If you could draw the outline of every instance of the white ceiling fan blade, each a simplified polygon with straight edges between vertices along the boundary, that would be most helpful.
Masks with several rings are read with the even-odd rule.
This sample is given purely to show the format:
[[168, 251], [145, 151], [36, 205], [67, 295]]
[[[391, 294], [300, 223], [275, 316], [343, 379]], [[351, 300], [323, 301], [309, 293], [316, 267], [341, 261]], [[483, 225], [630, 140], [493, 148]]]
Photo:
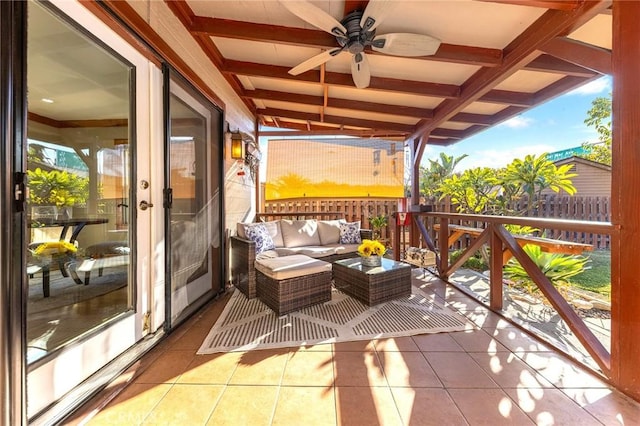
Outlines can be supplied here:
[[341, 52], [343, 48], [335, 48], [337, 49], [328, 50], [321, 53], [306, 60], [288, 71], [288, 73], [295, 76], [312, 69], [328, 61]]
[[351, 65], [352, 76], [354, 83], [357, 88], [365, 88], [369, 86], [370, 80], [370, 72], [369, 63], [367, 58], [364, 52], [353, 54]]
[[299, 64], [289, 70], [289, 74], [294, 75], [301, 74], [323, 64], [335, 56], [339, 53], [342, 52], [342, 48], [338, 48], [336, 49], [326, 50], [318, 55], [314, 56]]
[[408, 33], [392, 33], [382, 35], [375, 37], [372, 43], [372, 50], [383, 53], [398, 56], [426, 56], [434, 54], [439, 48], [441, 41], [433, 37], [427, 35]]
[[375, 29], [388, 15], [397, 4], [394, 0], [370, 0], [365, 10], [361, 19], [360, 24], [364, 31], [370, 31]]
[[280, 3], [292, 13], [312, 25], [329, 33], [339, 36], [346, 37], [347, 30], [341, 23], [323, 10], [312, 4], [305, 1], [287, 1], [281, 0]]

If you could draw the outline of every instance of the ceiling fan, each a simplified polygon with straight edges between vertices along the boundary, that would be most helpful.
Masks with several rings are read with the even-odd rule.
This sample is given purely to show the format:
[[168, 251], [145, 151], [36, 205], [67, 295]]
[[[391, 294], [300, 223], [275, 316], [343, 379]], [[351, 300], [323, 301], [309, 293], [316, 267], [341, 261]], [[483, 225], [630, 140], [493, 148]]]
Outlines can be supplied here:
[[323, 10], [306, 1], [293, 1], [281, 0], [281, 4], [292, 13], [310, 24], [335, 36], [339, 47], [325, 51], [304, 61], [290, 70], [288, 74], [297, 75], [314, 68], [328, 61], [344, 51], [352, 53], [351, 70], [354, 83], [357, 88], [367, 88], [370, 82], [370, 70], [365, 51], [368, 47], [375, 51], [391, 55], [412, 57], [433, 55], [440, 46], [440, 40], [427, 35], [412, 33], [395, 33], [376, 35], [376, 28], [391, 11], [394, 6], [394, 0], [370, 0], [364, 11], [356, 10], [345, 16], [340, 22]]

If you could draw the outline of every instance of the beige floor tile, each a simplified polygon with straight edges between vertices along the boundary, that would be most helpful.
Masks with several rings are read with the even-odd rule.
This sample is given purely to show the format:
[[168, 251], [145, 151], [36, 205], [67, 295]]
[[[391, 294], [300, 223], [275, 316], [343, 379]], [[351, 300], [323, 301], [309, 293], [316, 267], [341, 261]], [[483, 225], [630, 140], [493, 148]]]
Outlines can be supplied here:
[[336, 393], [336, 405], [338, 424], [343, 425], [401, 425], [402, 423], [394, 401], [393, 396], [389, 388], [383, 387], [337, 387], [335, 391]]
[[468, 425], [461, 413], [445, 389], [411, 388], [391, 388], [392, 393], [396, 402], [400, 415], [404, 425], [419, 426], [423, 426], [444, 425], [449, 426]]
[[341, 342], [333, 344], [333, 352], [369, 352], [375, 350], [375, 344], [373, 340], [362, 340], [360, 341]]
[[86, 423], [91, 426], [104, 425], [118, 426], [121, 425], [137, 425], [141, 423], [157, 405], [170, 389], [172, 385], [168, 384], [131, 384], [124, 390], [105, 407]]
[[241, 359], [243, 353], [234, 352], [229, 353], [223, 353], [208, 355], [196, 355], [181, 376], [177, 379], [176, 383], [189, 384], [227, 384]]
[[222, 425], [237, 426], [235, 425], [267, 426], [271, 424], [279, 391], [278, 386], [227, 386], [208, 422], [207, 425]]
[[193, 426], [206, 424], [215, 408], [225, 386], [211, 385], [174, 384], [171, 388], [143, 422], [142, 425], [188, 425]]
[[608, 386], [603, 380], [588, 372], [578, 367], [572, 362], [561, 355], [551, 352], [529, 352], [519, 357], [557, 387], [562, 388], [607, 388]]
[[502, 389], [447, 389], [450, 395], [470, 425], [515, 425], [522, 426], [535, 424], [527, 416], [507, 394]]
[[503, 329], [493, 330], [492, 336], [511, 351], [520, 354], [531, 352], [546, 352], [551, 351], [550, 346], [543, 343], [518, 328], [507, 328]]
[[462, 347], [447, 333], [437, 333], [433, 334], [425, 334], [413, 336], [414, 341], [421, 351], [426, 352], [447, 352], [464, 351]]
[[172, 344], [171, 349], [174, 350], [191, 350], [194, 354], [199, 349], [207, 335], [209, 331], [207, 328], [195, 327], [192, 326], [183, 336]]
[[462, 352], [424, 352], [423, 354], [443, 384], [447, 388], [497, 388], [498, 386], [480, 366], [471, 358], [469, 354]]
[[420, 350], [411, 336], [406, 336], [404, 337], [397, 337], [393, 338], [381, 339], [375, 341], [375, 347], [376, 351], [381, 352], [396, 352], [401, 351], [405, 352], [418, 351]]
[[566, 388], [561, 390], [579, 404], [582, 408], [590, 413], [605, 425], [640, 425], [640, 403], [630, 398], [615, 390], [604, 388]]
[[289, 355], [289, 349], [276, 349], [272, 350], [262, 350], [246, 352], [242, 353], [238, 364], [228, 384], [238, 385], [243, 384], [268, 385], [278, 385], [281, 383], [285, 366]]
[[330, 352], [311, 352], [292, 352], [286, 365], [282, 382], [282, 386], [333, 386], [334, 381], [333, 364], [333, 354]]
[[502, 388], [530, 388], [553, 387], [553, 385], [540, 374], [511, 352], [499, 352], [493, 355], [484, 353], [471, 353], [469, 354], [486, 373]]
[[388, 386], [376, 352], [336, 352], [334, 355], [334, 373], [336, 386]]
[[143, 371], [141, 375], [135, 379], [135, 383], [174, 383], [180, 375], [184, 373], [195, 356], [194, 351], [177, 351], [169, 350], [162, 353], [147, 369]]
[[482, 329], [478, 329], [474, 330], [469, 330], [461, 332], [455, 332], [449, 334], [466, 352], [476, 352], [492, 354], [508, 351], [508, 349], [495, 339], [493, 338]]
[[520, 389], [503, 389], [519, 407], [538, 425], [568, 425], [573, 424], [583, 426], [597, 426], [601, 424], [593, 416], [583, 409], [570, 398], [557, 389], [533, 389], [522, 388]]
[[418, 352], [385, 352], [379, 354], [380, 363], [382, 364], [389, 386], [396, 387], [442, 387], [442, 383], [426, 360], [422, 353]]
[[277, 425], [289, 426], [294, 425], [317, 426], [326, 426], [336, 424], [336, 404], [334, 390], [333, 388], [318, 387], [281, 387], [276, 407], [272, 424]]

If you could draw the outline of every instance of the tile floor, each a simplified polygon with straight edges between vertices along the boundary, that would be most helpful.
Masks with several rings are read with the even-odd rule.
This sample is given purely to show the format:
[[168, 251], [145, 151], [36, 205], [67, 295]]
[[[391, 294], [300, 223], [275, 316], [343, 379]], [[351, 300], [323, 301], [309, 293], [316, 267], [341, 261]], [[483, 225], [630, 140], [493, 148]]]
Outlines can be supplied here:
[[197, 350], [228, 299], [228, 295], [210, 305], [182, 326], [133, 366], [100, 395], [87, 403], [67, 424], [110, 425], [412, 425], [623, 425], [640, 424], [640, 404], [612, 389], [599, 378], [580, 369], [575, 364], [450, 286], [433, 277], [423, 277], [414, 270], [414, 281], [428, 291], [472, 320], [478, 328], [465, 332], [447, 333], [286, 349], [206, 355], [196, 355]]

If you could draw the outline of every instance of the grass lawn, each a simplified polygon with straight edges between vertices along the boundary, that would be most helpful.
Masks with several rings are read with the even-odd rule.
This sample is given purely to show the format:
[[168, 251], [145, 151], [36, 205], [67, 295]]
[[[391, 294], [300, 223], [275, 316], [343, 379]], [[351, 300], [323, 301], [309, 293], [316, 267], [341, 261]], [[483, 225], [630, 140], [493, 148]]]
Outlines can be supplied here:
[[609, 296], [611, 291], [611, 254], [609, 250], [595, 250], [587, 255], [591, 260], [588, 265], [591, 268], [571, 278], [571, 284], [579, 288]]

